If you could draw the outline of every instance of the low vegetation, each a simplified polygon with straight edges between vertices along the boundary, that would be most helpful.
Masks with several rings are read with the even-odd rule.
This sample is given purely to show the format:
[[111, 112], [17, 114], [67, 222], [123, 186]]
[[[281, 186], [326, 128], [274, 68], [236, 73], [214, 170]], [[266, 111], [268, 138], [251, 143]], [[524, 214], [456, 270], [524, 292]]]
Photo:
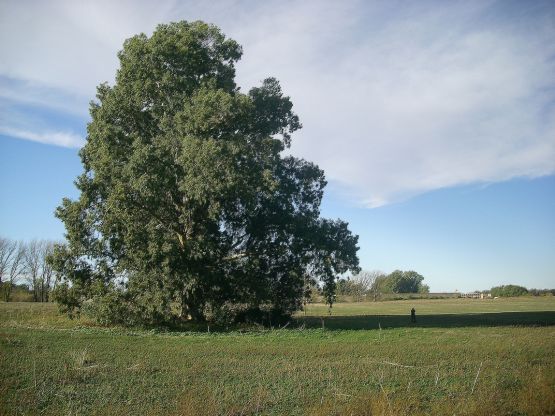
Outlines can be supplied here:
[[[89, 414], [252, 415], [259, 414], [282, 415], [414, 415], [423, 414], [546, 415], [555, 413], [555, 297], [526, 297], [515, 299], [470, 300], [464, 299], [345, 303], [334, 305], [331, 317], [325, 304], [311, 305], [284, 329], [252, 328], [215, 332], [207, 327], [179, 332], [100, 327], [84, 318], [71, 320], [57, 313], [55, 305], [31, 303], [0, 303], [0, 414]], [[417, 310], [417, 324], [411, 324], [407, 314], [412, 306]]]

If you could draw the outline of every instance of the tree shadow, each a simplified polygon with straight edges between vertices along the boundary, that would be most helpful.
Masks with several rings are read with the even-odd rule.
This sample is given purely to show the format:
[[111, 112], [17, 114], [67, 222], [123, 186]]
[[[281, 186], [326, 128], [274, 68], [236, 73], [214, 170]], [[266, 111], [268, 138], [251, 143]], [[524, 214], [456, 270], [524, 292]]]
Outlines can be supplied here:
[[319, 328], [324, 327], [331, 330], [359, 330], [395, 328], [407, 327], [438, 328], [446, 328], [490, 326], [544, 326], [555, 325], [555, 311], [536, 311], [532, 312], [511, 312], [456, 314], [443, 314], [417, 315], [416, 323], [412, 323], [409, 315], [365, 315], [343, 316], [317, 316], [297, 317], [296, 322], [300, 327], [304, 324], [306, 328]]

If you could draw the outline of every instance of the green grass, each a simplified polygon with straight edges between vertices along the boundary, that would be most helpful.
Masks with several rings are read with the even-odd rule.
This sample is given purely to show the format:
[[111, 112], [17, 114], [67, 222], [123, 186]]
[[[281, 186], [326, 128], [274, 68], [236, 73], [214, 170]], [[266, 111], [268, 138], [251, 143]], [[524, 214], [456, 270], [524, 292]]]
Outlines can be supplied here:
[[[96, 327], [85, 319], [71, 321], [57, 314], [54, 305], [0, 303], [0, 414], [93, 414], [116, 415], [139, 414], [208, 415], [272, 414], [276, 415], [423, 414], [546, 415], [555, 413], [555, 311], [555, 298], [522, 298], [490, 301], [470, 300], [427, 300], [335, 305], [332, 316], [325, 318], [325, 330], [309, 328], [322, 324], [319, 315], [328, 313], [322, 305], [312, 305], [285, 329], [219, 333], [193, 332], [168, 332]], [[361, 324], [389, 316], [383, 329], [359, 329]], [[406, 323], [412, 306], [417, 310], [418, 324]], [[477, 321], [471, 317], [487, 315], [494, 318]], [[520, 326], [511, 325], [510, 319], [520, 320]]]
[[[328, 329], [368, 329], [412, 327], [442, 327], [447, 328], [476, 326], [555, 325], [555, 297], [531, 297], [496, 299], [452, 299], [430, 300], [410, 300], [378, 302], [343, 303], [335, 304], [331, 310], [324, 304], [309, 304], [304, 312], [297, 314], [297, 319], [312, 328], [322, 327], [322, 318], [324, 318], [324, 327]], [[416, 325], [410, 322], [410, 311], [413, 306], [416, 310], [417, 318]]]
[[[546, 311], [555, 311], [555, 296], [529, 297], [486, 299], [439, 299], [431, 300], [423, 299], [376, 302], [340, 303], [332, 306], [332, 315], [350, 316], [355, 315], [404, 315], [409, 316], [412, 306], [416, 309], [417, 314], [461, 314], [515, 312]], [[329, 315], [327, 305], [321, 304], [309, 304], [307, 308], [307, 315]]]

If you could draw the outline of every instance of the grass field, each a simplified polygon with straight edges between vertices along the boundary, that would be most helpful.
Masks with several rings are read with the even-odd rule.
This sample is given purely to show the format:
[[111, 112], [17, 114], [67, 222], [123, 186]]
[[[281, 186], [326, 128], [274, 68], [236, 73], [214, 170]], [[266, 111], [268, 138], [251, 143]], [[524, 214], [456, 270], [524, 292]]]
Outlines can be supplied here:
[[[555, 415], [555, 298], [531, 298], [483, 300], [413, 300], [334, 305], [331, 317], [324, 305], [312, 305], [285, 329], [215, 332], [170, 332], [98, 327], [86, 319], [71, 321], [57, 314], [55, 306], [25, 303], [0, 304], [0, 414], [204, 415], [237, 415], [262, 414], [285, 415], [445, 415]], [[410, 324], [409, 311], [414, 306], [417, 312], [417, 324]]]

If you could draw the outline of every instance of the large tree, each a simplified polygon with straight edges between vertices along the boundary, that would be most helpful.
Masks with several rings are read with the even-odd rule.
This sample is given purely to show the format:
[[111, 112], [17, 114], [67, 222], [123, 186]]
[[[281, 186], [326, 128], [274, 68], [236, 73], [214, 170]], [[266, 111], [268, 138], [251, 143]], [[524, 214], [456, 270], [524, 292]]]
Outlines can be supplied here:
[[291, 136], [301, 125], [289, 98], [283, 95], [278, 81], [270, 77], [244, 95], [235, 84], [235, 64], [242, 54], [241, 46], [225, 37], [217, 27], [200, 22], [180, 22], [158, 26], [151, 37], [141, 34], [128, 39], [119, 55], [120, 65], [114, 85], [102, 84], [98, 87], [97, 100], [92, 103], [87, 142], [80, 153], [85, 172], [75, 182], [81, 194], [77, 200], [64, 199], [56, 214], [65, 224], [67, 244], [57, 247], [51, 261], [55, 271], [69, 283], [58, 287], [58, 300], [71, 308], [79, 308], [84, 300], [96, 305], [106, 319], [121, 322], [157, 323], [180, 317], [201, 320], [228, 305], [245, 305], [254, 310], [266, 309], [286, 314], [300, 308], [307, 280], [318, 279], [323, 283], [328, 300], [332, 301], [336, 278], [341, 273], [358, 270], [357, 237], [349, 231], [346, 222], [319, 218], [319, 208], [326, 182], [322, 170], [312, 163], [282, 153], [290, 144]]

